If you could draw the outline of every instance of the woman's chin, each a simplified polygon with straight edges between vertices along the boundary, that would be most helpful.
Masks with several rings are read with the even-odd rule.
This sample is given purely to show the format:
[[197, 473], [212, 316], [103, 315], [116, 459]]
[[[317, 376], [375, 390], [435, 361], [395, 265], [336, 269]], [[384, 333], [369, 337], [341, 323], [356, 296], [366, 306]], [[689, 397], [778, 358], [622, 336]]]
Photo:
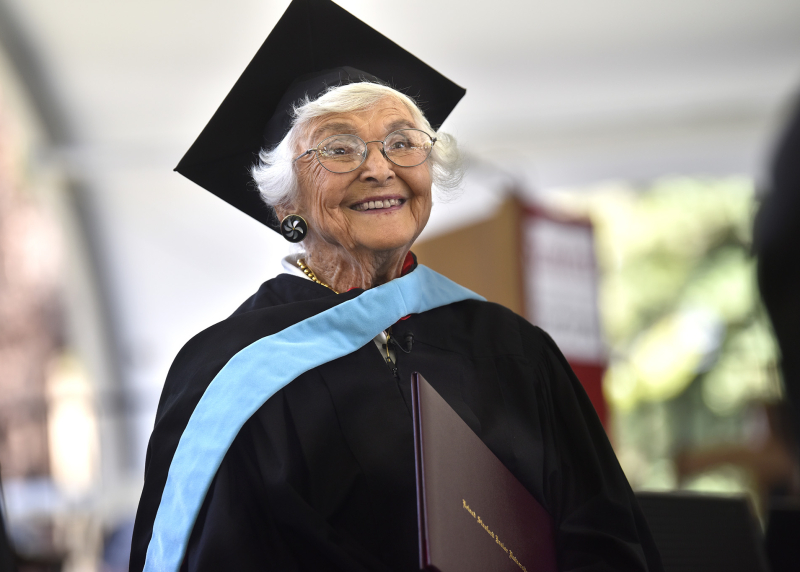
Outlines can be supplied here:
[[361, 217], [353, 222], [351, 229], [354, 241], [360, 249], [377, 252], [383, 252], [409, 248], [421, 231], [420, 222], [417, 218], [401, 211], [397, 213]]
[[357, 241], [360, 250], [375, 254], [401, 250], [409, 248], [415, 237], [413, 233], [383, 234], [376, 236], [365, 236]]

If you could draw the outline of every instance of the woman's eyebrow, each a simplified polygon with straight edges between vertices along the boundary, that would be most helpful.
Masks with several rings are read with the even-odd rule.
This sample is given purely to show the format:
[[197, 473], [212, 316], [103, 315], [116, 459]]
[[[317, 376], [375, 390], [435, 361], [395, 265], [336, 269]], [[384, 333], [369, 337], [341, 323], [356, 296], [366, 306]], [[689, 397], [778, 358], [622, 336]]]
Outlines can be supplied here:
[[316, 129], [312, 135], [312, 140], [318, 141], [326, 135], [345, 134], [355, 134], [355, 128], [351, 123], [343, 122], [334, 122], [332, 123], [328, 123]]
[[399, 129], [406, 128], [416, 128], [416, 126], [410, 121], [406, 119], [401, 119], [391, 122], [386, 128], [388, 133]]

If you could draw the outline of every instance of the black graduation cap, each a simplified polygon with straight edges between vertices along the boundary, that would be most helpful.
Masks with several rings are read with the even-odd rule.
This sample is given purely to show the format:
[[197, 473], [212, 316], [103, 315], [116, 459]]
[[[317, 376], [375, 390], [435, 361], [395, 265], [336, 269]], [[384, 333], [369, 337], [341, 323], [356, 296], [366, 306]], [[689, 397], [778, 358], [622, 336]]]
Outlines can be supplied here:
[[307, 94], [313, 99], [323, 93], [327, 87], [355, 81], [379, 81], [415, 99], [434, 128], [439, 127], [465, 93], [463, 89], [399, 46], [329, 0], [293, 0], [286, 11], [195, 142], [181, 160], [175, 170], [245, 213], [277, 231], [277, 222], [271, 208], [264, 205], [250, 176], [250, 168], [256, 163], [260, 148], [277, 144], [289, 130], [292, 104]]

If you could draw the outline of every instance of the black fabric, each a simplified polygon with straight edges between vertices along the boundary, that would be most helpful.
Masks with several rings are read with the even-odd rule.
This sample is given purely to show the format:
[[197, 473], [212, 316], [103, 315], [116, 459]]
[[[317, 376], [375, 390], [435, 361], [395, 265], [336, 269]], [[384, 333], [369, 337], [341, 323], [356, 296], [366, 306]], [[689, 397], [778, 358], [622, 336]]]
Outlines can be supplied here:
[[291, 106], [304, 95], [319, 96], [325, 87], [358, 80], [379, 81], [415, 99], [432, 126], [437, 129], [464, 95], [465, 90], [374, 29], [329, 0], [293, 0], [281, 18], [204, 129], [179, 163], [175, 170], [240, 210], [277, 231], [278, 225], [272, 209], [263, 203], [250, 175], [250, 168], [257, 163], [260, 148], [277, 144], [289, 130]]
[[[615, 571], [661, 570], [660, 560], [643, 517], [590, 402], [557, 347], [545, 333], [503, 307], [485, 302], [467, 301], [412, 316], [393, 325], [393, 336], [402, 340], [409, 331], [415, 338], [410, 355], [397, 350], [396, 378], [372, 342], [352, 354], [307, 372], [268, 400], [243, 427], [224, 460], [206, 498], [192, 535], [182, 570], [197, 572], [225, 570], [250, 571], [409, 571], [418, 569], [413, 437], [410, 407], [410, 376], [418, 370], [555, 518], [560, 566], [562, 570]], [[296, 276], [282, 275], [267, 282], [228, 319], [198, 335], [180, 351], [166, 382], [148, 452], [145, 482], [134, 531], [130, 570], [141, 571], [168, 467], [184, 425], [205, 387], [233, 353], [257, 339], [359, 294], [358, 290], [336, 296], [330, 290]]]
[[680, 492], [644, 492], [637, 494], [637, 499], [647, 518], [661, 554], [666, 572], [767, 572], [762, 533], [747, 496], [715, 495]]
[[0, 510], [0, 572], [14, 572], [17, 570], [16, 563], [16, 556], [12, 548], [8, 538], [2, 510]]
[[771, 168], [770, 188], [756, 219], [754, 234], [754, 245], [758, 258], [758, 279], [760, 291], [771, 320], [781, 351], [781, 367], [787, 399], [793, 410], [795, 425], [795, 442], [800, 447], [800, 340], [800, 99], [795, 106], [795, 111], [779, 143]]

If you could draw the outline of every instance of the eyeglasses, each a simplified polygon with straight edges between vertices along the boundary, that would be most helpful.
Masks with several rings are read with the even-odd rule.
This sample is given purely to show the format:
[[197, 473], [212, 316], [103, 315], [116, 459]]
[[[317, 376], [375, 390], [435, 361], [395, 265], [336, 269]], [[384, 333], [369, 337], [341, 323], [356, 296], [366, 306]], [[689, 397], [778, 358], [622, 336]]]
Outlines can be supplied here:
[[378, 140], [366, 142], [356, 135], [348, 134], [333, 135], [323, 140], [317, 147], [309, 149], [294, 159], [293, 164], [304, 156], [315, 153], [318, 161], [326, 169], [335, 173], [345, 173], [353, 171], [361, 166], [366, 159], [368, 151], [367, 147], [368, 143], [381, 143], [381, 153], [389, 162], [402, 167], [415, 167], [426, 161], [437, 139], [418, 129], [401, 129], [389, 133], [383, 141]]

